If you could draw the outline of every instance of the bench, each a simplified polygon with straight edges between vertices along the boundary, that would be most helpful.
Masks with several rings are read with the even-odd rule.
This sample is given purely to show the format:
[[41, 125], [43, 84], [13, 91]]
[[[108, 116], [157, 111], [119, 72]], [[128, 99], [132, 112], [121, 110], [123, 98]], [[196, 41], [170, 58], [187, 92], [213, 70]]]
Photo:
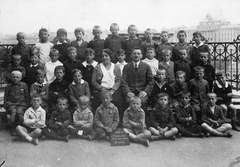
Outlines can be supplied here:
[[4, 127], [4, 123], [5, 125], [4, 120], [4, 116], [5, 118], [7, 114], [5, 108], [4, 110], [3, 97], [2, 95], [0, 98], [0, 129], [1, 131]]

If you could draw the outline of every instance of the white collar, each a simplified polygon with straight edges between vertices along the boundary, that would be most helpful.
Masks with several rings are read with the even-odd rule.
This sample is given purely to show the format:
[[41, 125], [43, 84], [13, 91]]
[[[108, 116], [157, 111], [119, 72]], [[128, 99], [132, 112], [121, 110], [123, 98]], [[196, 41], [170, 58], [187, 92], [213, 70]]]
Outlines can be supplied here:
[[37, 82], [33, 83], [38, 86], [42, 86], [48, 83], [45, 81], [45, 78], [44, 81], [42, 84], [40, 84]]
[[136, 62], [133, 61], [133, 64], [134, 68], [136, 63], [137, 65], [137, 69], [139, 67], [140, 61]]
[[87, 61], [85, 61], [81, 64], [85, 67], [88, 65], [92, 65], [93, 67], [97, 67], [95, 66], [99, 63], [93, 60], [93, 63], [92, 64], [88, 64]]
[[34, 67], [38, 66], [38, 63], [34, 65], [32, 64], [30, 64], [30, 67]]
[[156, 60], [154, 57], [152, 60], [151, 60], [147, 58], [145, 58], [144, 61], [148, 62], [152, 62]]
[[201, 40], [200, 43], [197, 47], [196, 43], [195, 42], [193, 46], [197, 48], [203, 45], [204, 44]]
[[[216, 80], [216, 83], [219, 88], [223, 88], [221, 84]], [[225, 81], [225, 88], [229, 87], [228, 86], [228, 82]]]
[[59, 41], [57, 41], [57, 45], [62, 45], [60, 44], [67, 43], [66, 39], [63, 43], [62, 43]]
[[120, 65], [126, 65], [127, 64], [124, 60], [121, 64], [119, 61], [115, 64]]
[[[80, 82], [82, 85], [84, 82], [84, 80], [82, 78]], [[72, 84], [75, 85], [77, 84], [73, 81]]]

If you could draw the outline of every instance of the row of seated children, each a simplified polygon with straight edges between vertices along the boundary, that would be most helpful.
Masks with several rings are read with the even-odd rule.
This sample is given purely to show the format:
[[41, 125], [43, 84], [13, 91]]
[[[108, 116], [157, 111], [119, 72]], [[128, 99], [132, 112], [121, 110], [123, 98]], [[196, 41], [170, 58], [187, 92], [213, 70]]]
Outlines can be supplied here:
[[[95, 139], [105, 139], [109, 141], [111, 138], [111, 134], [116, 130], [119, 123], [119, 115], [118, 110], [111, 101], [112, 99], [111, 91], [102, 91], [101, 96], [102, 104], [97, 109], [95, 116], [94, 117], [89, 107], [89, 99], [86, 95], [79, 98], [79, 107], [77, 107], [72, 117], [67, 108], [68, 106], [68, 100], [62, 97], [57, 100], [56, 109], [51, 115], [48, 125], [46, 125], [45, 120], [46, 116], [45, 111], [40, 105], [42, 101], [41, 95], [35, 94], [31, 97], [31, 107], [26, 110], [23, 117], [23, 124], [20, 124], [16, 127], [17, 135], [12, 138], [13, 141], [25, 140], [38, 146], [38, 137], [68, 142], [69, 138], [69, 134], [73, 137], [90, 140]], [[129, 108], [128, 107], [124, 113], [123, 124], [123, 130], [129, 134], [130, 140], [144, 145], [149, 147], [149, 140], [151, 141], [167, 139], [175, 140], [175, 135], [190, 137], [203, 137], [205, 132], [207, 137], [211, 135], [215, 136], [232, 137], [232, 134], [228, 131], [231, 129], [231, 125], [224, 122], [224, 116], [220, 107], [216, 105], [217, 97], [215, 93], [208, 93], [208, 103], [204, 107], [204, 112], [202, 112], [202, 121], [201, 126], [196, 123], [196, 118], [194, 110], [189, 103], [190, 99], [190, 92], [182, 92], [181, 97], [181, 105], [178, 106], [176, 110], [176, 124], [172, 111], [168, 105], [168, 95], [165, 93], [160, 93], [157, 107], [152, 111], [150, 127], [147, 129], [145, 122], [145, 113], [141, 107], [141, 99], [135, 96], [131, 100]]]

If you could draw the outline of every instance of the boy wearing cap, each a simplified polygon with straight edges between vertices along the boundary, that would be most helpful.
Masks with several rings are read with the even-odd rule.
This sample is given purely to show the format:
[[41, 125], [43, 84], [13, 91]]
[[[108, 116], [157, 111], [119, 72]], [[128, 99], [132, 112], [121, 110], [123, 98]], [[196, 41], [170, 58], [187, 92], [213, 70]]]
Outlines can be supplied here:
[[231, 119], [232, 129], [238, 131], [240, 131], [237, 127], [236, 125], [237, 119], [237, 111], [235, 107], [232, 102], [232, 98], [235, 97], [240, 97], [235, 95], [232, 92], [232, 85], [231, 85], [227, 82], [226, 81], [226, 77], [224, 73], [220, 71], [218, 71], [215, 75], [217, 79], [214, 84], [214, 93], [216, 93], [218, 97], [217, 103], [216, 104], [220, 106], [222, 108], [224, 116], [226, 117], [227, 116], [227, 112], [230, 112], [231, 114]]
[[67, 60], [68, 60], [68, 54], [67, 49], [71, 46], [70, 42], [67, 38], [67, 31], [65, 29], [61, 28], [57, 30], [57, 39], [54, 45], [54, 48], [58, 50], [61, 56], [59, 57], [59, 61], [63, 63]]

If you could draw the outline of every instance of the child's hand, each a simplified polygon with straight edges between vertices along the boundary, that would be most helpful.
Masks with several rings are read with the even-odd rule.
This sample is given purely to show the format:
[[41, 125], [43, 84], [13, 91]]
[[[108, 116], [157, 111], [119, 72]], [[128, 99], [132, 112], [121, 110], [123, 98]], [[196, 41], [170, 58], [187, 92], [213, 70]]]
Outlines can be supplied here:
[[47, 93], [45, 92], [41, 92], [40, 95], [45, 95]]
[[148, 95], [147, 94], [145, 91], [141, 91], [139, 94], [139, 98], [143, 98]]
[[134, 95], [132, 92], [128, 92], [127, 95], [130, 99], [131, 98], [135, 96]]
[[112, 129], [108, 127], [106, 127], [106, 131], [109, 133], [112, 133]]
[[55, 94], [57, 97], [58, 93], [59, 92], [54, 92], [54, 96]]
[[192, 119], [191, 115], [189, 118], [188, 116], [188, 120], [191, 121]]
[[61, 122], [57, 122], [56, 120], [55, 124], [61, 126], [62, 126], [62, 123]]

